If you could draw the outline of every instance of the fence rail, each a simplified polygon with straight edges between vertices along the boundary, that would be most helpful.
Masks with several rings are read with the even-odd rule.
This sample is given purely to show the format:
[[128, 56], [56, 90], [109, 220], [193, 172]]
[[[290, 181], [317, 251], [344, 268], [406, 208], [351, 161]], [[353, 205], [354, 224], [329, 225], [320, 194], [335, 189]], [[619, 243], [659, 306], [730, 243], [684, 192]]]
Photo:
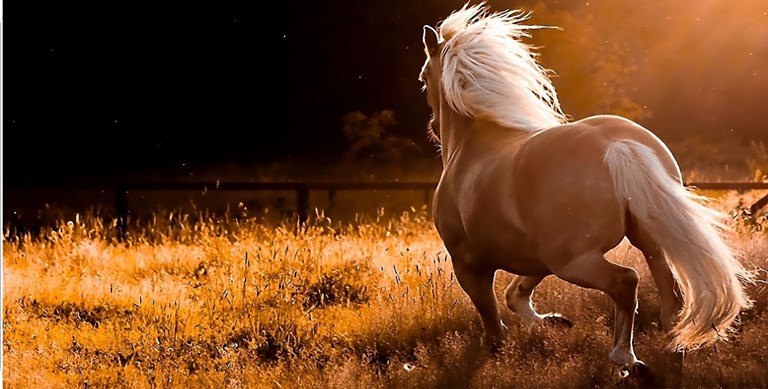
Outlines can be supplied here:
[[[333, 204], [338, 191], [379, 190], [415, 190], [424, 191], [424, 203], [428, 205], [437, 182], [128, 182], [116, 185], [115, 196], [115, 206], [121, 235], [125, 236], [127, 229], [128, 205], [128, 195], [132, 191], [295, 191], [297, 215], [301, 222], [306, 221], [308, 217], [310, 191], [327, 191], [329, 203]], [[689, 187], [705, 190], [735, 190], [739, 191], [756, 190], [768, 190], [768, 182], [693, 182], [684, 184]], [[753, 216], [759, 210], [768, 204], [768, 194], [749, 207]]]

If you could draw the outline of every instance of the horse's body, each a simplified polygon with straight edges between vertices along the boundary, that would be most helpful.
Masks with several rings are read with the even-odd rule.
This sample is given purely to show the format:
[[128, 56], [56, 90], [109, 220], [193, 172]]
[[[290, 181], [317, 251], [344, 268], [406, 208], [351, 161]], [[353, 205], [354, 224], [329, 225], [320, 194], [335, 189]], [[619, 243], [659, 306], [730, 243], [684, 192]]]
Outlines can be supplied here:
[[538, 276], [552, 274], [555, 264], [543, 262], [540, 251], [561, 244], [590, 244], [600, 242], [601, 250], [608, 251], [621, 241], [627, 221], [615, 194], [609, 171], [602, 159], [608, 145], [618, 140], [632, 139], [653, 144], [658, 152], [664, 155], [669, 174], [680, 178], [679, 170], [664, 146], [648, 131], [625, 119], [615, 116], [599, 116], [537, 132], [511, 131], [490, 121], [474, 121], [462, 146], [450, 155], [444, 151], [446, 163], [435, 197], [435, 220], [438, 230], [446, 241], [465, 240], [471, 243], [473, 256], [487, 257], [479, 265], [523, 275]]
[[644, 253], [662, 300], [661, 320], [664, 328], [673, 332], [677, 346], [690, 347], [706, 343], [726, 332], [740, 310], [749, 305], [739, 280], [748, 276], [719, 234], [717, 214], [701, 205], [681, 184], [681, 173], [670, 151], [655, 135], [634, 122], [617, 116], [596, 116], [567, 124], [545, 72], [538, 66], [528, 46], [519, 41], [529, 26], [518, 24], [528, 16], [511, 12], [488, 15], [481, 6], [465, 7], [443, 20], [439, 32], [425, 27], [424, 43], [428, 58], [421, 75], [434, 116], [431, 124], [442, 149], [443, 172], [434, 197], [434, 220], [439, 233], [452, 258], [455, 275], [482, 317], [486, 341], [492, 345], [502, 340], [505, 328], [501, 321], [493, 289], [494, 275], [498, 268], [518, 275], [506, 290], [506, 305], [528, 325], [551, 319], [560, 320], [558, 316], [537, 314], [529, 300], [534, 288], [550, 273], [579, 286], [602, 290], [615, 301], [617, 317], [611, 361], [629, 368], [642, 365], [633, 352], [632, 341], [638, 277], [634, 270], [611, 263], [603, 256], [626, 237]]

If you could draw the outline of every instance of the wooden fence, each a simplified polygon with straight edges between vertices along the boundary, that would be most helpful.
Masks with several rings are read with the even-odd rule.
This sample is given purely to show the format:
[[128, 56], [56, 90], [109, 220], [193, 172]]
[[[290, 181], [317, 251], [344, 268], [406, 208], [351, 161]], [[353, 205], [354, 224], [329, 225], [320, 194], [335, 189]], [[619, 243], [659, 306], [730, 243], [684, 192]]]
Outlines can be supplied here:
[[[128, 202], [129, 193], [133, 191], [296, 191], [296, 208], [299, 221], [306, 221], [308, 217], [310, 191], [327, 191], [329, 203], [333, 205], [338, 191], [402, 190], [418, 190], [424, 192], [424, 203], [429, 204], [433, 192], [437, 184], [436, 182], [132, 182], [119, 184], [115, 191], [115, 205], [121, 236], [127, 232]], [[692, 182], [685, 185], [689, 187], [705, 190], [735, 190], [739, 191], [756, 190], [768, 190], [768, 182]], [[768, 194], [750, 206], [750, 210], [753, 215], [764, 206], [768, 205]]]

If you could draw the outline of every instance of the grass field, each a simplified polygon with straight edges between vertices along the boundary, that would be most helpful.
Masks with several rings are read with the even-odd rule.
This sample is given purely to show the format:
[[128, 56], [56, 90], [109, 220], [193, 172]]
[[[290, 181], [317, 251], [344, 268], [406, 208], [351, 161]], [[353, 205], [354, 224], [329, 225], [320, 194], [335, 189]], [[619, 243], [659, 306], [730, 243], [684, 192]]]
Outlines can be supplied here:
[[[453, 277], [451, 263], [424, 209], [396, 215], [383, 213], [341, 225], [319, 215], [297, 233], [297, 226], [289, 220], [279, 224], [230, 217], [162, 215], [134, 230], [126, 243], [115, 242], [115, 226], [91, 215], [64, 222], [40, 237], [4, 235], [3, 241], [3, 386], [36, 388], [75, 387], [393, 388], [408, 387], [612, 387], [623, 384], [608, 360], [614, 305], [599, 292], [579, 288], [550, 277], [537, 290], [534, 301], [541, 312], [558, 311], [574, 321], [573, 329], [539, 328], [528, 331], [513, 314], [502, 308], [504, 320], [510, 329], [508, 342], [492, 355], [480, 345], [481, 321]], [[768, 232], [758, 229], [768, 222], [744, 223], [737, 214], [731, 241], [749, 268], [758, 271], [758, 283], [748, 288], [756, 306], [741, 315], [742, 322], [732, 340], [685, 354], [682, 376], [664, 374], [670, 355], [657, 322], [659, 307], [655, 288], [640, 253], [625, 242], [608, 254], [611, 260], [635, 267], [640, 274], [640, 309], [636, 323], [636, 351], [655, 371], [660, 384], [677, 382], [687, 387], [768, 387], [768, 292], [765, 269], [768, 265]], [[726, 211], [735, 211], [743, 198], [732, 193], [713, 204]], [[496, 278], [499, 298], [510, 275], [500, 272]]]

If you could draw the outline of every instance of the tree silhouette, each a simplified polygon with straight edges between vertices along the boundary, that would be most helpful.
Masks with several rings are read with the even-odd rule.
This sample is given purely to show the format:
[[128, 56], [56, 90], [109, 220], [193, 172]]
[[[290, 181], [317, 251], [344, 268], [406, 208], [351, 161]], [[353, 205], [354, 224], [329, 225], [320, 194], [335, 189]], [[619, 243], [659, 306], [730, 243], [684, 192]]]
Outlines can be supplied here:
[[342, 130], [349, 146], [344, 159], [348, 162], [372, 159], [381, 162], [390, 162], [413, 156], [419, 149], [412, 138], [394, 135], [389, 134], [397, 124], [393, 110], [384, 110], [375, 112], [368, 116], [358, 111], [347, 113], [342, 118], [343, 125]]

